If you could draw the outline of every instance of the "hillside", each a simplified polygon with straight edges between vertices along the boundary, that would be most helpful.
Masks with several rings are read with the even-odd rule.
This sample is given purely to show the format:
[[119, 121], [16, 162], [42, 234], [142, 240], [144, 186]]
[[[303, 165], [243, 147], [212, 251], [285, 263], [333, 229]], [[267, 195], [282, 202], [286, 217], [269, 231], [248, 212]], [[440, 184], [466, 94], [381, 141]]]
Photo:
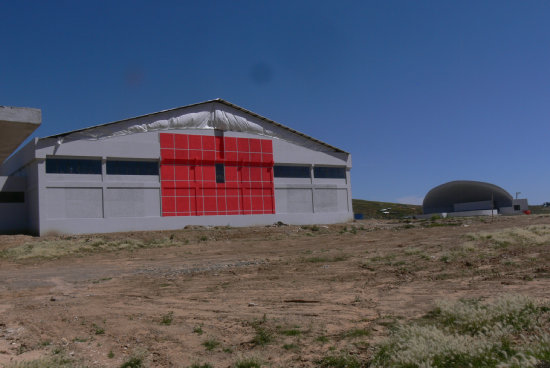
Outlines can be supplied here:
[[[370, 201], [358, 199], [352, 199], [353, 212], [363, 214], [364, 218], [401, 218], [405, 216], [410, 216], [422, 213], [422, 207], [419, 205], [399, 204], [395, 203], [385, 202]], [[383, 208], [387, 210], [388, 214], [382, 213]]]
[[533, 214], [550, 214], [550, 207], [545, 207], [541, 205], [529, 205], [529, 208]]

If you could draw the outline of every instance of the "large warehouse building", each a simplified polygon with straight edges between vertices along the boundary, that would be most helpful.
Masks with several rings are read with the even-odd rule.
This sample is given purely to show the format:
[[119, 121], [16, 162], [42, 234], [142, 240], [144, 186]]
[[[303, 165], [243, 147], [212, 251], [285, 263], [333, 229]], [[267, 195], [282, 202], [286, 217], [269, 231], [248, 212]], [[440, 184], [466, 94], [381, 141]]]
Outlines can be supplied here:
[[[8, 153], [0, 159], [0, 232], [24, 231], [39, 234], [51, 232], [72, 233], [88, 233], [181, 228], [187, 225], [247, 226], [280, 222], [296, 224], [334, 223], [352, 219], [350, 172], [352, 159], [349, 153], [225, 101], [218, 99], [43, 138], [35, 138], [4, 161]], [[27, 136], [21, 136], [16, 146]]]

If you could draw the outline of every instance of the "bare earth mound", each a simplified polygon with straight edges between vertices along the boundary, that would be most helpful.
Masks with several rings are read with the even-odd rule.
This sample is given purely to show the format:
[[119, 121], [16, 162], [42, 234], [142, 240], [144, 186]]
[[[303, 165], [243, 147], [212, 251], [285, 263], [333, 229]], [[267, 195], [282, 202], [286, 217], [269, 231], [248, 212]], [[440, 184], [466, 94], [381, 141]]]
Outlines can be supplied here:
[[108, 367], [119, 366], [133, 356], [140, 357], [149, 367], [187, 367], [195, 363], [228, 368], [240, 360], [252, 358], [270, 367], [315, 367], [320, 359], [334, 352], [346, 352], [367, 362], [393, 323], [423, 316], [440, 299], [478, 298], [489, 299], [508, 293], [550, 299], [550, 215], [531, 216], [423, 221], [369, 220], [330, 226], [282, 226], [243, 228], [196, 228], [177, 231], [35, 238], [27, 236], [0, 236], [0, 366], [15, 366], [16, 362], [58, 359], [68, 366]]

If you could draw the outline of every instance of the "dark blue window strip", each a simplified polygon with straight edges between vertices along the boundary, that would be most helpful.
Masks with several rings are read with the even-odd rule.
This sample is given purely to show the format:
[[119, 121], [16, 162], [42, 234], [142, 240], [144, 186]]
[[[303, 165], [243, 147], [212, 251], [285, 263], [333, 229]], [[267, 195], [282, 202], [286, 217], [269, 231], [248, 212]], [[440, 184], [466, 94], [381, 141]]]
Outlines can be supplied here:
[[154, 161], [128, 161], [108, 160], [106, 164], [106, 170], [108, 175], [159, 175], [159, 171], [158, 162]]
[[46, 173], [59, 174], [101, 174], [101, 160], [87, 159], [69, 159], [47, 158], [46, 161]]
[[314, 177], [317, 178], [322, 178], [341, 179], [345, 179], [346, 177], [346, 168], [344, 167], [314, 167]]
[[285, 178], [310, 178], [310, 166], [294, 166], [274, 165], [274, 177]]

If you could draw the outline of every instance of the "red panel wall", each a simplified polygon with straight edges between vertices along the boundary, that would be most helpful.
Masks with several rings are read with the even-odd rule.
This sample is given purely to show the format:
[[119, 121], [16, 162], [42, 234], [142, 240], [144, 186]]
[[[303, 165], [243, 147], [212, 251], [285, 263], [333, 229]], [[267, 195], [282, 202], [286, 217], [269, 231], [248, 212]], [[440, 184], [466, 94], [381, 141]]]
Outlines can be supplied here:
[[[163, 216], [237, 215], [250, 214], [275, 214], [273, 176], [273, 152], [271, 140], [243, 138], [160, 133], [161, 161], [161, 188]], [[225, 164], [225, 183], [216, 183], [215, 164]]]

